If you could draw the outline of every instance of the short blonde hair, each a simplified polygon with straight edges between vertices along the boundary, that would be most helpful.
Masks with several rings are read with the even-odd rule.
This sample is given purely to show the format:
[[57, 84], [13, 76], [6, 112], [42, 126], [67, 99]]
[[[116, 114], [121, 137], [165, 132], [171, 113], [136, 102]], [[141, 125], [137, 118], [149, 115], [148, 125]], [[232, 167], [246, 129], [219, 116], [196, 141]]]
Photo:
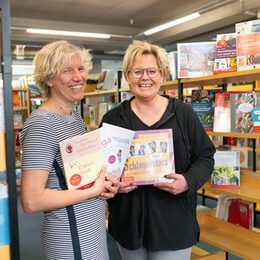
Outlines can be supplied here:
[[132, 66], [135, 59], [139, 60], [143, 54], [150, 54], [154, 55], [157, 61], [158, 65], [158, 66], [162, 71], [165, 79], [169, 74], [168, 61], [168, 59], [166, 55], [166, 50], [156, 45], [149, 43], [145, 41], [134, 40], [132, 44], [129, 45], [126, 51], [123, 62], [123, 72], [126, 77], [130, 71]]
[[35, 56], [33, 62], [34, 67], [35, 65], [34, 74], [34, 78], [36, 85], [41, 91], [44, 97], [50, 97], [50, 88], [47, 84], [47, 81], [51, 79], [56, 75], [60, 75], [62, 69], [67, 65], [74, 55], [78, 55], [80, 58], [86, 70], [89, 71], [92, 67], [91, 55], [89, 53], [86, 49], [77, 46], [70, 43], [66, 41], [61, 40], [50, 43], [46, 44]]

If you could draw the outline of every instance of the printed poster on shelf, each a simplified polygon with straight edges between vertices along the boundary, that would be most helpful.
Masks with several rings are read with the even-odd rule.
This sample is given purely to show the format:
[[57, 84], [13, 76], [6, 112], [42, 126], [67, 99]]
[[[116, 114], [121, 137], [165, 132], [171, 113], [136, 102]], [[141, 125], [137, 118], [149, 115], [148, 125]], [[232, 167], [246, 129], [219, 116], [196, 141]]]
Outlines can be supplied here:
[[236, 34], [234, 33], [229, 33], [227, 34], [218, 34], [217, 37], [216, 46], [216, 50], [214, 66], [214, 74], [218, 74], [222, 73], [231, 72], [237, 71], [237, 64], [236, 43]]
[[134, 131], [114, 126], [107, 124], [105, 124], [100, 128], [84, 134], [67, 139], [59, 143], [64, 169], [68, 189], [84, 189], [90, 187], [98, 176], [101, 168], [104, 164], [106, 167], [107, 175], [118, 175], [120, 178], [125, 162], [126, 158], [129, 152], [132, 139], [134, 135]]
[[130, 148], [130, 156], [127, 158], [122, 176], [122, 182], [126, 182], [131, 183], [134, 185], [148, 185], [160, 182], [172, 182], [173, 180], [164, 177], [166, 174], [175, 173], [175, 168], [173, 144], [172, 129], [155, 129], [157, 130], [152, 130], [136, 131]]
[[260, 68], [260, 19], [257, 20], [249, 21], [236, 24], [237, 44], [237, 69], [238, 71], [254, 69], [256, 68]]
[[240, 185], [240, 157], [239, 159], [240, 154], [239, 151], [216, 151], [215, 155], [214, 153], [214, 158], [215, 162], [214, 169], [211, 178], [211, 186], [215, 188], [217, 188], [238, 189]]
[[197, 42], [195, 43], [181, 43], [177, 44], [178, 58], [177, 57], [178, 69], [178, 78], [189, 78], [200, 77], [204, 76], [213, 75], [214, 63], [215, 59], [216, 43], [214, 42]]

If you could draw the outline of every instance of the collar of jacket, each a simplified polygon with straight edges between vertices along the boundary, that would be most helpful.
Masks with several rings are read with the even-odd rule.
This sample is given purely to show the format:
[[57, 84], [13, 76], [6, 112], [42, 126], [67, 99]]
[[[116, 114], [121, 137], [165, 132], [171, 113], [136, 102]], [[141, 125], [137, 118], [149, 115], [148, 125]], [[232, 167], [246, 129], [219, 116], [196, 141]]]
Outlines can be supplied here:
[[[162, 118], [156, 124], [156, 128], [160, 128], [160, 126], [166, 122], [175, 115], [178, 106], [182, 101], [179, 100], [175, 98], [170, 97], [167, 95], [161, 95], [164, 97], [169, 99], [169, 102], [166, 110]], [[123, 119], [125, 123], [129, 126], [130, 118], [131, 107], [130, 105], [131, 101], [135, 98], [134, 96], [127, 100], [123, 101], [120, 105], [119, 107], [120, 111], [119, 112], [121, 119]]]

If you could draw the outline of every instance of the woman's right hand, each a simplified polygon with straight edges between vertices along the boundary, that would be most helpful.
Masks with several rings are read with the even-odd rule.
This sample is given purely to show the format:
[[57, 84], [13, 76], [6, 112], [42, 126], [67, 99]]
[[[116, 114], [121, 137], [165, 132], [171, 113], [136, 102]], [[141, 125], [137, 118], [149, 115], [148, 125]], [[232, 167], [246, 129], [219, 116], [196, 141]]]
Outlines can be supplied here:
[[96, 179], [94, 183], [91, 188], [94, 191], [95, 195], [95, 196], [99, 196], [100, 194], [106, 190], [106, 181], [105, 177], [106, 173], [106, 166], [102, 166], [102, 167], [100, 171], [99, 175]]
[[130, 183], [124, 183], [120, 182], [120, 187], [119, 185], [118, 193], [128, 193], [138, 188], [138, 186], [135, 186]]

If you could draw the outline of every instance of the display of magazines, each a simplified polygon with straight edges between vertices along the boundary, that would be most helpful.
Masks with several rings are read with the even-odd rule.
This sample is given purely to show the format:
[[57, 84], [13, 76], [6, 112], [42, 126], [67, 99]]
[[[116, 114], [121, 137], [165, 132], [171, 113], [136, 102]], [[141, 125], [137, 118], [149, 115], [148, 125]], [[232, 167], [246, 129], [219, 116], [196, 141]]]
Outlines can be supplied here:
[[152, 130], [136, 131], [130, 148], [130, 156], [127, 158], [124, 170], [122, 176], [122, 182], [126, 182], [130, 183], [134, 185], [146, 185], [155, 183], [160, 182], [172, 182], [172, 179], [168, 179], [164, 177], [167, 174], [174, 173], [175, 171], [174, 153], [173, 146], [172, 129], [155, 129], [157, 130]]
[[64, 169], [68, 189], [84, 189], [90, 187], [98, 176], [103, 165], [106, 165], [107, 175], [117, 175], [120, 177], [124, 167], [125, 161], [129, 153], [131, 143], [134, 135], [134, 131], [108, 124], [104, 124], [101, 128], [95, 130], [84, 134], [67, 139], [59, 143]]
[[178, 64], [178, 78], [189, 78], [213, 75], [215, 56], [216, 46], [215, 42], [197, 42], [195, 43], [178, 43], [177, 46], [178, 56], [177, 60]]
[[215, 163], [214, 168], [211, 179], [211, 186], [215, 188], [219, 188], [238, 189], [240, 185], [240, 164], [239, 151], [216, 151], [216, 152], [214, 156]]

